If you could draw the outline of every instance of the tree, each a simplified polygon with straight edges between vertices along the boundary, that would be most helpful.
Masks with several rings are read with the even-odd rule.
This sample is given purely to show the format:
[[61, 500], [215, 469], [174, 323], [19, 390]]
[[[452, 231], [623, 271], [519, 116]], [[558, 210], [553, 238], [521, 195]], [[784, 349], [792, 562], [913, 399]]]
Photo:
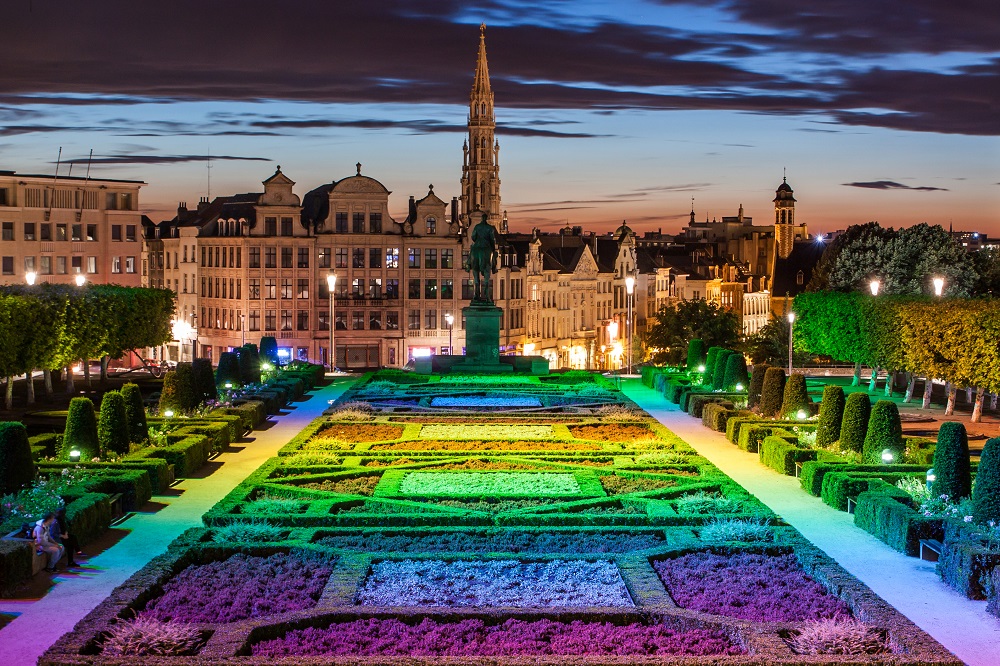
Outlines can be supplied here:
[[973, 518], [975, 522], [984, 525], [992, 521], [1000, 524], [1000, 437], [995, 437], [986, 441], [982, 451], [976, 477], [976, 485], [972, 496], [973, 512]]
[[81, 455], [81, 460], [89, 460], [93, 458], [100, 458], [101, 454], [93, 402], [87, 397], [76, 397], [70, 400], [62, 446], [62, 459], [68, 459], [69, 453], [73, 450], [79, 451]]
[[20, 422], [0, 422], [0, 496], [15, 493], [32, 482], [35, 475], [35, 468], [26, 429]]
[[970, 454], [966, 429], [963, 424], [956, 422], [944, 422], [939, 429], [933, 462], [935, 479], [932, 485], [932, 492], [936, 497], [946, 493], [954, 502], [970, 496], [972, 488]]
[[260, 361], [257, 346], [249, 343], [238, 349], [241, 380], [243, 384], [255, 384], [260, 383], [261, 378], [260, 367]]
[[753, 370], [750, 381], [748, 393], [748, 408], [753, 409], [758, 406], [761, 398], [766, 372], [769, 366], [766, 364], [755, 364]]
[[704, 341], [699, 338], [694, 338], [689, 341], [686, 358], [686, 367], [688, 372], [696, 372], [698, 367], [704, 364], [705, 360], [705, 348]]
[[737, 352], [727, 349], [723, 349], [717, 354], [713, 370], [711, 385], [712, 389], [717, 390], [723, 388], [725, 377], [726, 365], [729, 357]]
[[970, 254], [977, 280], [973, 287], [973, 295], [983, 297], [989, 296], [1000, 297], [1000, 248], [985, 248]]
[[221, 386], [228, 383], [238, 387], [241, 383], [241, 377], [239, 360], [237, 354], [233, 352], [223, 352], [219, 358], [219, 363], [215, 375], [215, 386]]
[[262, 362], [266, 362], [271, 364], [272, 368], [277, 368], [278, 360], [277, 352], [278, 348], [276, 339], [272, 336], [262, 336], [260, 343], [259, 355]]
[[159, 404], [159, 410], [161, 415], [170, 410], [177, 412], [188, 412], [194, 410], [203, 400], [195, 385], [195, 380], [191, 363], [178, 363], [177, 367], [165, 376]]
[[865, 464], [877, 464], [885, 462], [883, 458], [883, 452], [888, 451], [892, 456], [892, 461], [898, 463], [902, 461], [905, 447], [903, 441], [900, 417], [896, 404], [888, 400], [879, 400], [872, 409], [862, 449], [862, 459]]
[[655, 316], [653, 324], [646, 336], [648, 346], [659, 349], [665, 359], [672, 350], [684, 350], [692, 339], [701, 338], [705, 346], [733, 347], [738, 343], [740, 327], [737, 313], [704, 300], [679, 301], [675, 306], [662, 306]]
[[785, 372], [782, 368], [772, 367], [768, 367], [764, 376], [760, 401], [759, 406], [760, 413], [764, 416], [771, 417], [775, 416], [781, 408], [786, 378]]
[[130, 443], [128, 423], [124, 397], [117, 391], [109, 391], [103, 394], [97, 430], [99, 445], [102, 451], [109, 451], [121, 455], [129, 453]]
[[827, 385], [824, 390], [820, 406], [816, 443], [818, 447], [825, 448], [829, 447], [839, 439], [845, 408], [845, 395], [843, 389], [836, 385]]
[[218, 396], [216, 377], [210, 360], [206, 358], [194, 358], [191, 364], [193, 381], [193, 386], [198, 402], [215, 401]]
[[138, 386], [133, 383], [126, 383], [120, 391], [125, 402], [126, 421], [128, 429], [129, 442], [138, 444], [148, 440], [148, 427], [141, 392]]
[[871, 401], [867, 394], [858, 392], [847, 395], [839, 438], [839, 448], [846, 451], [862, 452], [866, 436], [871, 413]]
[[811, 279], [807, 287], [807, 291], [855, 291], [861, 288], [867, 289], [867, 284], [872, 278], [877, 276], [877, 270], [888, 265], [893, 247], [892, 242], [898, 234], [892, 229], [884, 229], [876, 221], [863, 224], [850, 226], [844, 233], [837, 236], [824, 252], [814, 271]]
[[805, 417], [811, 416], [811, 400], [808, 395], [805, 377], [802, 373], [793, 373], [787, 377], [783, 392], [783, 396], [780, 411], [780, 415], [785, 418], [799, 418], [799, 413], [804, 411]]
[[748, 389], [749, 379], [745, 357], [740, 353], [733, 353], [726, 359], [726, 367], [723, 385], [724, 390], [729, 392], [740, 391], [744, 391]]
[[968, 297], [973, 291], [978, 280], [974, 259], [952, 236], [939, 225], [931, 226], [923, 222], [899, 231], [889, 245], [889, 260], [882, 278], [884, 293], [888, 295], [901, 295], [916, 296], [933, 294], [932, 277], [944, 277], [944, 297]]

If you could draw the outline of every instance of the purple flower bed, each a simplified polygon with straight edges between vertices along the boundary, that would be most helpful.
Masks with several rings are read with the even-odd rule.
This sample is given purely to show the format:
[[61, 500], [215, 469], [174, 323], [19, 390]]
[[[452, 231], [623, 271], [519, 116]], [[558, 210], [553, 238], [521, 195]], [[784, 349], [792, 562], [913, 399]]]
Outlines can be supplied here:
[[240, 553], [225, 560], [201, 565], [190, 565], [165, 584], [162, 596], [153, 599], [139, 616], [160, 620], [193, 623], [209, 623], [228, 622], [311, 608], [315, 603], [332, 571], [332, 561], [308, 561], [294, 555], [280, 553], [266, 557], [250, 556]]
[[752, 621], [785, 622], [850, 616], [850, 611], [844, 602], [828, 593], [824, 587], [812, 579], [803, 571], [794, 554], [776, 555], [741, 553], [722, 555], [706, 552], [699, 552], [668, 560], [655, 561], [653, 565], [673, 599], [680, 607]]
[[440, 623], [426, 618], [414, 627], [396, 619], [379, 619], [373, 618], [333, 624], [327, 628], [308, 628], [289, 632], [282, 638], [257, 643], [252, 648], [253, 656], [272, 657], [322, 655], [327, 656], [511, 656], [554, 655], [717, 655], [744, 654], [723, 633], [706, 630], [675, 631], [660, 625], [649, 626], [637, 623], [619, 626], [608, 623], [575, 621], [570, 623], [546, 620], [530, 621], [508, 620], [499, 625], [487, 626], [481, 619]]

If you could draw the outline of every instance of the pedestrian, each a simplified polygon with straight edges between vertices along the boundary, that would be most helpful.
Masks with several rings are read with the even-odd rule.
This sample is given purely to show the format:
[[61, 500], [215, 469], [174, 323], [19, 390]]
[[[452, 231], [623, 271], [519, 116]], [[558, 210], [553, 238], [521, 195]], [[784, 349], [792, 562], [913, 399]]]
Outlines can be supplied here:
[[63, 546], [67, 555], [67, 567], [76, 567], [75, 555], [81, 554], [76, 537], [69, 532], [69, 527], [65, 507], [60, 507], [56, 512], [56, 521], [51, 525], [50, 532], [53, 541]]
[[45, 568], [46, 571], [53, 572], [57, 571], [57, 565], [63, 556], [64, 550], [63, 546], [57, 543], [52, 539], [51, 532], [52, 526], [56, 521], [55, 513], [49, 512], [36, 522], [33, 534], [38, 554], [49, 553], [49, 566]]

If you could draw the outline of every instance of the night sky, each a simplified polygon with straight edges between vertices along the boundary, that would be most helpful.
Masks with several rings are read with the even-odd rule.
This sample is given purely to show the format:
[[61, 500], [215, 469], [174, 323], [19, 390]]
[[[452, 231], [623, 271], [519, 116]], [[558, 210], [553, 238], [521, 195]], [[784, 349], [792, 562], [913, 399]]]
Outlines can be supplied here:
[[85, 175], [89, 150], [94, 149], [93, 176], [146, 180], [141, 207], [156, 220], [170, 218], [179, 200], [193, 204], [207, 193], [210, 155], [212, 196], [257, 190], [279, 163], [300, 193], [355, 173], [354, 162], [393, 191], [389, 208], [400, 221], [409, 195], [425, 195], [429, 183], [446, 200], [459, 194], [463, 135], [480, 25], [484, 20], [497, 115], [503, 201], [513, 230], [554, 229], [567, 223], [606, 232], [626, 218], [635, 229], [677, 231], [694, 203], [698, 219], [735, 215], [740, 204], [761, 223], [768, 223], [784, 167], [798, 200], [798, 219], [820, 233], [871, 220], [895, 227], [924, 222], [1000, 235], [1000, 17], [995, 0], [824, 0], [668, 1], [518, 0], [472, 3], [449, 0], [319, 0], [314, 2], [94, 0], [18, 0], [5, 10], [0, 59], [0, 167], [26, 173], [53, 173], [59, 147], [64, 148], [60, 174]]

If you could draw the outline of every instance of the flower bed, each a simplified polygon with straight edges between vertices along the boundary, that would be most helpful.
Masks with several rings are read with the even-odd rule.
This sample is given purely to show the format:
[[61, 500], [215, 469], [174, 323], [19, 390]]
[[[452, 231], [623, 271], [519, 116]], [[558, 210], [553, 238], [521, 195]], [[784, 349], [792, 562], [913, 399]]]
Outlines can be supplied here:
[[608, 606], [625, 607], [633, 605], [617, 567], [613, 563], [605, 561], [591, 562], [580, 560], [554, 560], [543, 562], [521, 562], [513, 560], [448, 561], [436, 560], [379, 561], [372, 565], [371, 572], [359, 591], [356, 601], [363, 605], [386, 606], [433, 606], [576, 607]]
[[649, 438], [654, 436], [651, 430], [642, 425], [620, 424], [606, 424], [604, 425], [591, 425], [569, 426], [570, 433], [576, 438], [606, 442], [630, 442], [636, 439]]
[[485, 553], [491, 552], [563, 554], [592, 553], [621, 553], [653, 548], [664, 544], [663, 534], [658, 532], [594, 531], [583, 532], [571, 531], [550, 532], [508, 530], [473, 530], [404, 533], [392, 532], [357, 532], [324, 537], [318, 543], [334, 548], [358, 552], [410, 552], [414, 553], [465, 552]]
[[541, 402], [538, 398], [530, 397], [505, 397], [483, 396], [464, 396], [460, 397], [436, 397], [431, 400], [430, 406], [452, 408], [456, 407], [469, 408], [485, 408], [496, 409], [519, 408], [542, 407]]
[[489, 500], [462, 500], [458, 499], [438, 500], [426, 503], [431, 505], [491, 513], [501, 513], [557, 504], [559, 500], [539, 498], [541, 499], [502, 499], [493, 501]]
[[851, 612], [842, 600], [827, 593], [826, 589], [804, 572], [794, 554], [774, 555], [750, 553], [736, 553], [725, 555], [708, 552], [696, 552], [673, 559], [654, 561], [654, 567], [671, 596], [680, 607], [752, 621], [767, 622], [785, 622], [849, 616]]
[[453, 425], [441, 424], [430, 424], [421, 426], [419, 437], [426, 440], [516, 440], [549, 439], [553, 438], [553, 430], [551, 425], [514, 425], [472, 424]]
[[270, 658], [292, 656], [435, 656], [449, 657], [476, 656], [612, 655], [616, 656], [661, 655], [734, 655], [743, 653], [723, 632], [700, 629], [677, 631], [661, 625], [628, 624], [623, 626], [598, 622], [537, 620], [529, 621], [510, 619], [498, 625], [488, 625], [478, 618], [449, 623], [425, 619], [415, 626], [393, 618], [373, 618], [332, 624], [324, 628], [309, 628], [292, 631], [280, 638], [252, 645], [252, 655]]
[[228, 622], [311, 608], [319, 597], [332, 571], [333, 561], [310, 561], [291, 554], [279, 553], [266, 558], [238, 553], [225, 560], [187, 567], [165, 584], [162, 595], [151, 600], [139, 616], [158, 620], [188, 623], [215, 623]]
[[580, 494], [582, 488], [572, 474], [566, 473], [496, 472], [412, 472], [405, 475], [399, 485], [399, 493], [414, 495], [457, 495], [480, 496], [554, 496]]
[[[361, 442], [395, 440], [402, 436], [403, 428], [395, 425], [373, 424], [331, 424], [330, 426], [321, 430], [315, 439], [329, 439], [344, 442], [357, 443]], [[312, 448], [308, 442], [305, 448]]]
[[537, 451], [541, 452], [552, 451], [568, 452], [573, 451], [603, 451], [602, 446], [595, 444], [551, 441], [481, 441], [477, 440], [463, 441], [452, 441], [427, 440], [423, 441], [407, 441], [389, 444], [376, 444], [369, 449], [374, 452], [381, 452], [404, 451], [409, 452], [432, 451], [446, 451], [491, 452], [499, 453], [523, 451]]
[[649, 478], [627, 477], [623, 477], [615, 475], [604, 475], [600, 477], [601, 485], [609, 495], [614, 495], [655, 490], [677, 485], [677, 481]]
[[359, 477], [301, 484], [295, 487], [345, 494], [351, 494], [368, 496], [372, 495], [380, 479], [378, 475], [360, 476]]
[[491, 376], [475, 375], [445, 375], [440, 378], [439, 384], [483, 385], [490, 386], [510, 386], [539, 385], [539, 381], [533, 377], [514, 375], [495, 375]]

